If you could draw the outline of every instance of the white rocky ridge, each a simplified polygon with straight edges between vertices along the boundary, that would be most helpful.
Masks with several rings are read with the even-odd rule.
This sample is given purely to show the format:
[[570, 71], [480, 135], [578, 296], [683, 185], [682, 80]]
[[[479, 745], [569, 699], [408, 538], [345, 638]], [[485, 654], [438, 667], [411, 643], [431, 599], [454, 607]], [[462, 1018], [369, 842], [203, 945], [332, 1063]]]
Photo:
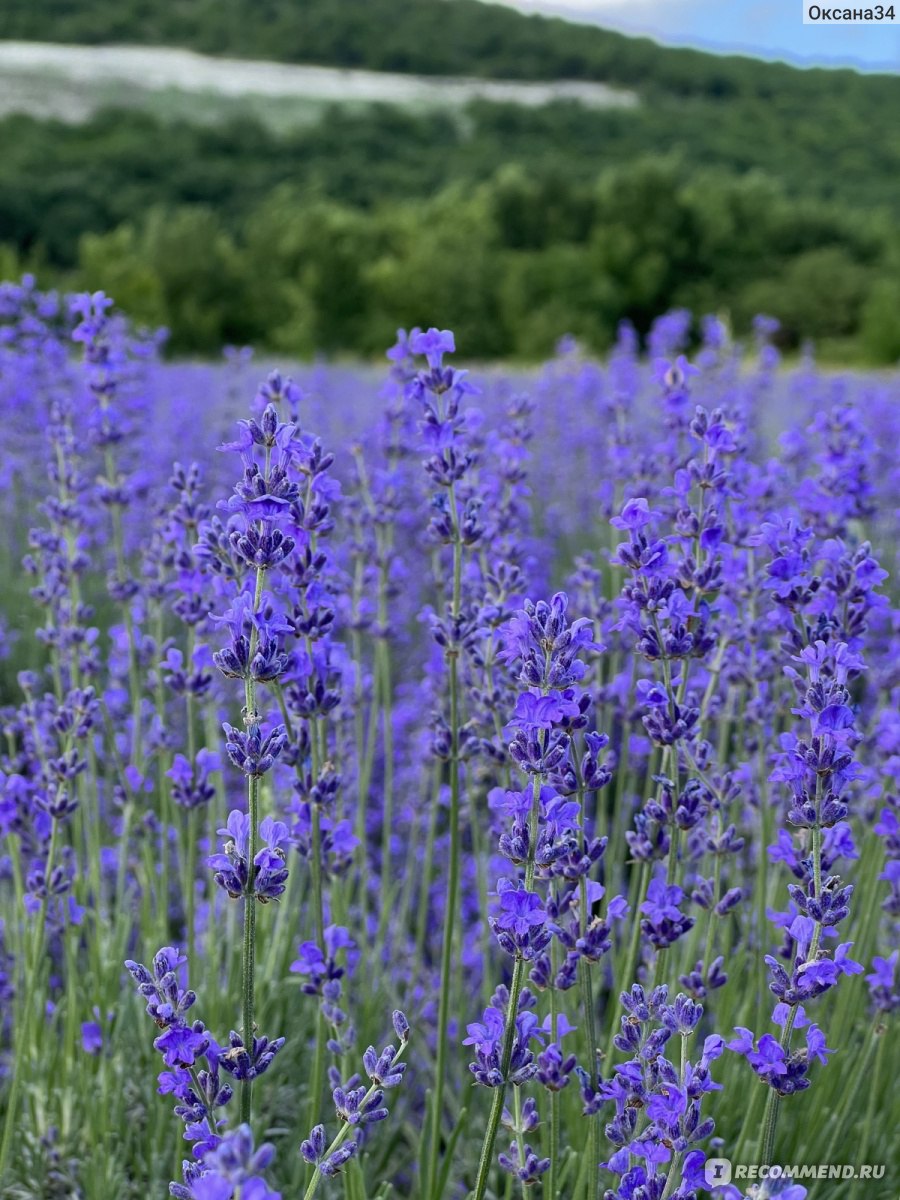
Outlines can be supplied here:
[[475, 98], [538, 107], [556, 100], [573, 100], [589, 107], [631, 107], [638, 102], [634, 93], [595, 82], [561, 80], [542, 83], [425, 76], [211, 57], [185, 50], [162, 47], [89, 46], [9, 41], [0, 41], [0, 114], [22, 112], [80, 122], [105, 104], [152, 105], [154, 92], [186, 93], [231, 101], [289, 99], [319, 105], [337, 103], [363, 104], [379, 102], [427, 108], [464, 105]]

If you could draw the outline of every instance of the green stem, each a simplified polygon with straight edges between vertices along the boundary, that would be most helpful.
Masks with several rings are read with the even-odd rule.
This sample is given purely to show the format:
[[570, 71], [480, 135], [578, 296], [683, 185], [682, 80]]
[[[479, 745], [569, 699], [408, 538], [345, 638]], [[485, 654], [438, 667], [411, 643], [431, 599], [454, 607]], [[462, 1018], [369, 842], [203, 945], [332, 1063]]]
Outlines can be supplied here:
[[[779, 1093], [772, 1087], [768, 1096], [763, 1123], [762, 1150], [761, 1163], [771, 1164], [774, 1150], [780, 1103]], [[813, 890], [815, 899], [821, 895], [821, 847], [822, 837], [821, 828], [816, 824], [812, 830]], [[796, 1004], [791, 1009], [785, 1024], [780, 1041], [785, 1052], [789, 1049], [791, 1036], [797, 1013]], [[816, 959], [823, 927], [817, 922], [806, 961], [811, 962]], [[817, 801], [816, 805], [817, 821], [822, 789], [821, 775], [817, 781]]]
[[[341, 1128], [331, 1143], [320, 1161], [328, 1159], [334, 1152], [338, 1150], [354, 1127], [346, 1123]], [[322, 1178], [321, 1166], [317, 1164], [304, 1194], [304, 1200], [313, 1200]], [[379, 1088], [379, 1084], [373, 1083], [366, 1093], [360, 1104], [360, 1109], [364, 1110], [367, 1104]], [[401, 1042], [400, 1047], [394, 1055], [391, 1066], [394, 1067], [399, 1062], [406, 1044]]]
[[[473, 1200], [483, 1200], [492, 1163], [493, 1151], [504, 1105], [505, 1093], [505, 1083], [494, 1089], [494, 1097], [481, 1152], [475, 1190], [473, 1194]], [[509, 1004], [501, 1065], [501, 1070], [505, 1078], [511, 1057], [515, 1031], [515, 1020], [509, 1020], [509, 1014], [517, 1011], [524, 975], [524, 960], [520, 957], [516, 957], [509, 997]]]
[[721, 870], [721, 855], [716, 853], [714, 863], [714, 877], [712, 901], [709, 912], [703, 958], [703, 967], [705, 971], [709, 971], [713, 943], [716, 918], [715, 909], [719, 901]]
[[[256, 910], [254, 868], [258, 823], [259, 791], [259, 776], [248, 776], [248, 812], [249, 824], [247, 853], [248, 865], [247, 883], [244, 898], [242, 951], [242, 1027], [244, 1044], [248, 1053], [252, 1055], [254, 1034], [254, 1005], [256, 934]], [[248, 675], [245, 680], [245, 723], [251, 728], [257, 721], [255, 681]], [[252, 1081], [246, 1078], [242, 1083], [240, 1102], [241, 1123], [250, 1123], [251, 1115]], [[263, 568], [257, 568], [253, 604], [253, 614], [257, 612], [261, 600], [264, 572]], [[255, 624], [251, 631], [248, 661], [252, 662], [257, 642], [257, 632]]]
[[[142, 692], [137, 654], [135, 631], [130, 602], [126, 600], [122, 605], [123, 617], [127, 635], [129, 690], [132, 703], [132, 738], [131, 753], [133, 765], [140, 767], [141, 759], [141, 708]], [[125, 553], [121, 509], [114, 502], [111, 507], [112, 534], [117, 577], [122, 583], [126, 580], [127, 566]], [[111, 448], [107, 447], [104, 456], [104, 464], [108, 482], [112, 485], [117, 482], [118, 476]]]
[[[592, 1088], [597, 1089], [597, 1038], [590, 964], [583, 956], [579, 964], [579, 969], [588, 1045], [588, 1069]], [[588, 1118], [588, 1143], [587, 1156], [594, 1165], [593, 1184], [589, 1189], [588, 1200], [594, 1200], [599, 1187], [599, 1172], [595, 1169], [600, 1160], [600, 1130], [599, 1119], [596, 1114]], [[582, 913], [582, 931], [586, 929], [588, 921], [586, 889], [586, 882], [583, 875], [580, 880], [580, 898]]]
[[438, 1021], [438, 1038], [432, 1124], [433, 1139], [430, 1158], [428, 1195], [433, 1195], [431, 1188], [435, 1185], [440, 1149], [440, 1128], [449, 1044], [448, 1029], [453, 967], [453, 951], [459, 881], [460, 840], [459, 819], [460, 799], [458, 721], [458, 666], [456, 657], [451, 657], [449, 665], [450, 684], [451, 763], [450, 836], [450, 853], [445, 908], [445, 922], [441, 958], [441, 976]]
[[[392, 685], [389, 650], [385, 638], [380, 638], [376, 647], [376, 693], [380, 692], [383, 724], [383, 811], [381, 857], [383, 878], [389, 879], [393, 876], [390, 869], [391, 855], [391, 838], [393, 831], [393, 773], [394, 763]], [[391, 915], [391, 906], [386, 904], [382, 906], [377, 943], [382, 944]]]
[[[525, 975], [525, 962], [520, 954], [516, 954], [507, 1008], [501, 1063], [502, 1084], [496, 1088], [488, 1125], [482, 1147], [474, 1196], [474, 1200], [483, 1200], [492, 1163], [494, 1146], [503, 1109], [508, 1071], [514, 1043], [519, 1001]], [[528, 856], [525, 866], [525, 888], [530, 891], [534, 881], [540, 798], [541, 776], [536, 774], [533, 779], [531, 810], [529, 820]]]
[[[860, 1148], [857, 1161], [864, 1164], [867, 1160], [873, 1132], [876, 1124], [876, 1112], [879, 1101], [879, 1094], [884, 1054], [884, 1046], [888, 1039], [885, 1029], [880, 1032], [876, 1031], [877, 1046], [875, 1050], [875, 1057], [872, 1080], [868, 1101], [865, 1119], [862, 1126]], [[858, 1179], [854, 1185], [851, 1200], [855, 1200], [860, 1191], [860, 1182]]]
[[[313, 888], [313, 904], [315, 928], [315, 942], [324, 950], [324, 908], [321, 866], [321, 818], [318, 805], [312, 804], [312, 854], [311, 869]], [[318, 1123], [321, 1096], [324, 1085], [325, 1071], [326, 1030], [324, 1018], [320, 1008], [317, 1014], [314, 1061], [310, 1099], [310, 1128]]]
[[[427, 834], [425, 844], [425, 855], [421, 872], [421, 888], [419, 910], [416, 932], [416, 957], [419, 962], [425, 961], [425, 949], [433, 872], [433, 849], [436, 836], [438, 806], [436, 803], [429, 806]], [[437, 795], [440, 783], [440, 763], [436, 760], [428, 795]]]
[[[548, 1173], [548, 1191], [550, 1200], [556, 1200], [558, 1192], [558, 1177], [560, 1138], [560, 1096], [558, 1091], [551, 1090], [549, 1100], [550, 1113], [549, 1124], [549, 1151], [550, 1165]], [[555, 986], [551, 981], [550, 992], [550, 1042], [556, 1041], [557, 1031], [557, 999]], [[557, 966], [556, 957], [556, 944], [555, 939], [551, 944], [551, 974], [555, 978]]]
[[[628, 989], [633, 981], [639, 955], [640, 939], [640, 926], [639, 909], [645, 898], [650, 877], [650, 863], [646, 860], [642, 865], [636, 905], [632, 909], [632, 936], [625, 968], [618, 980], [621, 989]], [[611, 1058], [614, 1047], [613, 1040], [616, 1034], [619, 1005], [610, 1005], [612, 1017], [605, 1056], [607, 1060]]]
[[[364, 770], [364, 756], [366, 740], [366, 721], [363, 700], [363, 661], [362, 640], [358, 628], [351, 628], [352, 659], [355, 666], [353, 697], [355, 756], [359, 767], [357, 773], [357, 804], [355, 818], [355, 835], [357, 839], [358, 867], [355, 874], [363, 927], [367, 927], [368, 898], [365, 886], [365, 871], [367, 856], [366, 813], [368, 794], [368, 784]], [[354, 594], [361, 588], [362, 561], [357, 559]], [[374, 719], [374, 713], [370, 713], [370, 725]], [[375, 699], [373, 695], [373, 709]]]
[[[254, 891], [253, 862], [255, 855], [255, 833], [258, 821], [259, 776], [251, 776], [249, 780], [248, 799], [250, 826], [248, 848], [248, 860], [249, 866], [247, 890], [244, 897], [244, 912], [242, 953], [243, 1041], [248, 1052], [252, 1055], [254, 1032], [254, 995], [256, 903]], [[246, 1078], [242, 1083], [240, 1102], [241, 1123], [249, 1123], [251, 1119], [251, 1103], [252, 1081]]]
[[[166, 776], [168, 755], [161, 750], [156, 759], [156, 781], [162, 834], [160, 852], [160, 885], [163, 901], [158, 907], [158, 915], [160, 935], [166, 942], [169, 938], [168, 915], [169, 911], [171, 846], [169, 834], [174, 822], [173, 805], [170, 786]], [[157, 718], [162, 728], [166, 728], [166, 707], [165, 692], [162, 672], [158, 670], [156, 674], [155, 703]], [[163, 646], [163, 612], [158, 608], [155, 621], [155, 638], [157, 646]], [[111, 734], [114, 743], [114, 730]]]
[[833, 1112], [829, 1122], [829, 1129], [843, 1130], [847, 1128], [847, 1124], [851, 1111], [855, 1110], [857, 1096], [863, 1079], [869, 1079], [872, 1059], [879, 1041], [879, 1026], [872, 1026], [866, 1044], [864, 1052], [857, 1060], [851, 1085], [846, 1089], [841, 1107]]
[[[579, 979], [581, 987], [587, 1047], [588, 1071], [592, 1088], [596, 1088], [598, 1081], [597, 1038], [591, 970], [591, 964], [582, 956], [579, 962]], [[593, 1165], [593, 1184], [589, 1185], [587, 1200], [595, 1200], [599, 1184], [599, 1173], [596, 1168], [600, 1160], [600, 1129], [598, 1119], [595, 1115], [588, 1118], [587, 1158]], [[582, 874], [579, 879], [579, 921], [581, 933], [584, 937], [590, 924], [590, 914], [587, 893], [587, 878]], [[585, 799], [583, 787], [580, 782], [576, 796], [579, 804], [579, 819], [582, 842], [586, 842], [585, 827]], [[582, 777], [581, 764], [577, 740], [573, 738], [571, 746], [571, 756], [579, 781]]]
[[[524, 1163], [525, 1159], [525, 1146], [524, 1135], [522, 1129], [522, 1106], [519, 1086], [514, 1086], [513, 1091], [513, 1100], [516, 1143], [519, 1151], [519, 1159], [520, 1163]], [[521, 1189], [524, 1198], [526, 1192], [526, 1187], [523, 1181]], [[512, 1182], [512, 1175], [509, 1178], [510, 1185]]]
[[[196, 927], [197, 842], [199, 814], [195, 808], [190, 808], [187, 818], [187, 844], [184, 850], [185, 865], [184, 870], [184, 883], [186, 910], [188, 960], [193, 966], [194, 958]], [[187, 756], [193, 773], [195, 769], [196, 752], [194, 721], [194, 695], [188, 690], [185, 696], [187, 735]], [[192, 667], [194, 649], [194, 629], [191, 625], [188, 630], [186, 659], [188, 670]]]
[[[460, 816], [460, 768], [458, 651], [452, 646], [447, 653], [451, 736], [450, 771], [449, 858], [444, 918], [444, 935], [442, 947], [435, 1081], [432, 1099], [431, 1140], [428, 1168], [426, 1197], [437, 1200], [434, 1190], [438, 1183], [438, 1167], [440, 1155], [441, 1125], [449, 1047], [448, 1029], [451, 994], [453, 987], [453, 949], [456, 935], [461, 843]], [[460, 615], [462, 599], [462, 545], [454, 490], [452, 485], [448, 491], [453, 523], [453, 579], [451, 603], [451, 620]]]
[[[740, 1162], [745, 1162], [744, 1154], [750, 1140], [751, 1131], [760, 1128], [757, 1116], [759, 1102], [765, 1087], [760, 1080], [758, 1086], [753, 1088], [749, 1102], [746, 1107], [745, 1114], [735, 1146], [733, 1161]], [[756, 1146], [755, 1138], [751, 1144]]]
[[[318, 804], [312, 803], [311, 807], [311, 871], [313, 898], [314, 939], [324, 952], [324, 901], [321, 854], [321, 814]], [[325, 1048], [326, 1028], [324, 1018], [320, 1008], [317, 1015], [313, 1072], [310, 1093], [309, 1127], [318, 1123], [320, 1105], [325, 1076]], [[318, 778], [319, 772], [324, 763], [320, 755], [318, 726], [312, 722], [310, 729], [311, 771], [314, 779]]]
[[[683, 1157], [683, 1152], [673, 1153], [672, 1161], [667, 1176], [663, 1194], [661, 1200], [668, 1200], [678, 1181], [678, 1173]], [[684, 1086], [686, 1071], [686, 1055], [688, 1035], [683, 1034], [681, 1038], [681, 1064], [680, 1079], [682, 1087]]]
[[[13, 1131], [17, 1125], [18, 1099], [22, 1074], [31, 1059], [30, 1046], [32, 1031], [32, 1018], [37, 1011], [44, 1011], [35, 1001], [35, 991], [40, 996], [39, 982], [37, 975], [43, 963], [46, 929], [47, 908], [49, 895], [38, 915], [39, 926], [32, 947], [33, 952], [26, 964], [23, 992], [24, 1005], [16, 1025], [14, 1040], [13, 1070], [7, 1102], [5, 1122], [2, 1140], [0, 1144], [0, 1184], [5, 1175]], [[45, 879], [49, 884], [57, 841], [58, 822], [53, 820], [45, 868]]]
[[669, 851], [667, 867], [667, 886], [673, 886], [676, 877], [679, 850], [680, 832], [678, 825], [673, 821], [671, 830]]

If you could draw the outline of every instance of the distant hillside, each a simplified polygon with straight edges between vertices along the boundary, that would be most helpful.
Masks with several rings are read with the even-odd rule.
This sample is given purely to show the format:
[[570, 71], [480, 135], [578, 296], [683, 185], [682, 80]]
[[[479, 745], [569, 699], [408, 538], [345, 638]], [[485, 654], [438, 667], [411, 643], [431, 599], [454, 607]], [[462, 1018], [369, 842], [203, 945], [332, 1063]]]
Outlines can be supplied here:
[[[859, 74], [849, 70], [804, 69], [737, 56], [725, 56], [661, 46], [652, 41], [474, 0], [118, 0], [1, 0], [0, 38], [98, 44], [170, 45], [218, 55], [395, 72], [515, 80], [591, 80], [629, 89], [644, 100], [643, 113], [619, 130], [617, 119], [592, 113], [597, 168], [607, 149], [618, 160], [633, 134], [636, 153], [676, 151], [690, 161], [715, 164], [739, 171], [761, 168], [783, 182], [789, 191], [850, 200], [863, 207], [895, 201], [900, 173], [900, 128], [891, 116], [900, 109], [900, 75]], [[566, 145], [565, 121], [548, 121], [554, 129], [532, 131], [540, 144], [546, 131], [561, 154], [583, 152], [584, 121], [578, 120], [579, 138]]]
[[588, 109], [631, 108], [638, 103], [635, 92], [590, 80], [565, 81], [499, 80], [482, 77], [443, 77], [207, 55], [177, 47], [100, 45], [0, 40], [0, 116], [22, 114], [80, 124], [107, 108], [144, 110], [155, 116], [197, 124], [222, 124], [233, 118], [257, 118], [279, 133], [318, 121], [332, 104], [360, 112], [372, 104], [392, 105], [418, 111], [458, 111], [477, 100], [536, 109], [557, 101], [574, 101]]
[[635, 94], [632, 107], [589, 107], [570, 98], [539, 106], [495, 102], [503, 88], [464, 104], [360, 104], [343, 88], [340, 106], [299, 111], [281, 98], [192, 96], [178, 85], [147, 100], [149, 69], [138, 73], [128, 98], [120, 75], [100, 70], [80, 124], [9, 115], [0, 128], [0, 261], [112, 291], [140, 318], [173, 326], [178, 350], [210, 350], [225, 341], [263, 341], [291, 352], [373, 350], [401, 323], [438, 320], [463, 332], [472, 353], [485, 357], [542, 353], [570, 329], [601, 350], [625, 316], [640, 329], [671, 304], [731, 313], [739, 331], [762, 309], [782, 319], [784, 344], [796, 347], [806, 336], [830, 341], [836, 354], [888, 363], [900, 350], [900, 241], [895, 222], [900, 174], [900, 77], [809, 69], [658, 46], [652, 42], [469, 0], [118, 0], [0, 0], [0, 38], [112, 45], [167, 46], [238, 58], [389, 72], [401, 92], [410, 74], [499, 80], [592, 81]]
[[801, 70], [737, 56], [717, 56], [685, 49], [663, 48], [648, 39], [629, 37], [599, 28], [536, 15], [526, 16], [509, 8], [473, 0], [118, 0], [5, 0], [0, 8], [0, 38], [87, 43], [126, 43], [176, 45], [214, 54], [426, 74], [471, 75], [509, 79], [591, 79], [635, 88], [722, 99], [739, 96], [767, 99], [780, 92], [811, 101], [863, 104], [873, 111], [900, 98], [900, 80], [890, 76], [860, 76], [850, 71]]

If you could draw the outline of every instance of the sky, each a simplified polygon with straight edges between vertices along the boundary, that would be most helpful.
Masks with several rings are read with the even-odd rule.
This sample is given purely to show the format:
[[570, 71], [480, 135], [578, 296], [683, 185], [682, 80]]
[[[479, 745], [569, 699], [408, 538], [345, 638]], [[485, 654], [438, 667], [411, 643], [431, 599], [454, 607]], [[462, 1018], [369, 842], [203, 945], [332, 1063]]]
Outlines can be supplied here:
[[[900, 70], [900, 24], [876, 26], [813, 26], [803, 24], [803, 0], [492, 0], [528, 12], [546, 12], [632, 34], [645, 34], [670, 45], [687, 45], [709, 50], [745, 53], [807, 65], [847, 65], [869, 70]], [[877, 0], [840, 0], [841, 7], [871, 7]], [[820, 0], [824, 8], [838, 0]]]

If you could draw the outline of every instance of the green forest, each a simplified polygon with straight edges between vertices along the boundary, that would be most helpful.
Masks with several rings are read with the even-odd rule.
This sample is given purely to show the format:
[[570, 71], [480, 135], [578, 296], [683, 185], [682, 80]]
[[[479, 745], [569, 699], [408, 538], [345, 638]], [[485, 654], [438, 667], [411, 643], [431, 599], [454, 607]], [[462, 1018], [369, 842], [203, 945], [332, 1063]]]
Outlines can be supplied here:
[[526, 16], [509, 8], [474, 0], [176, 0], [121, 0], [113, 6], [103, 0], [5, 0], [0, 13], [0, 38], [86, 43], [125, 43], [181, 46], [212, 54], [436, 75], [465, 75], [514, 79], [592, 79], [650, 91], [721, 99], [740, 96], [771, 100], [783, 93], [813, 103], [872, 107], [896, 101], [896, 80], [859, 75], [849, 70], [799, 70], [739, 56], [710, 55], [696, 50], [664, 48], [649, 40], [545, 16]]
[[562, 101], [537, 109], [477, 101], [456, 114], [381, 107], [330, 110], [315, 123], [278, 134], [249, 120], [210, 125], [179, 123], [128, 110], [107, 111], [78, 126], [14, 115], [0, 121], [0, 260], [5, 272], [35, 268], [42, 280], [106, 288], [141, 319], [172, 327], [176, 352], [209, 352], [226, 341], [265, 343], [285, 352], [378, 352], [399, 322], [453, 324], [477, 357], [544, 355], [561, 333], [570, 332], [602, 351], [625, 316], [642, 329], [659, 310], [678, 305], [722, 313], [740, 333], [758, 310], [778, 316], [788, 350], [811, 338], [842, 361], [885, 363], [900, 357], [900, 238], [896, 222], [900, 132], [891, 115], [900, 105], [897, 77], [814, 70], [659, 47], [653, 42], [465, 0], [320, 0], [173, 4], [128, 0], [112, 8], [95, 0], [6, 0], [0, 18], [0, 37], [183, 45], [206, 52], [379, 69], [526, 79], [584, 78], [630, 87], [640, 98], [634, 109], [597, 110]]

